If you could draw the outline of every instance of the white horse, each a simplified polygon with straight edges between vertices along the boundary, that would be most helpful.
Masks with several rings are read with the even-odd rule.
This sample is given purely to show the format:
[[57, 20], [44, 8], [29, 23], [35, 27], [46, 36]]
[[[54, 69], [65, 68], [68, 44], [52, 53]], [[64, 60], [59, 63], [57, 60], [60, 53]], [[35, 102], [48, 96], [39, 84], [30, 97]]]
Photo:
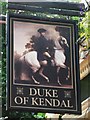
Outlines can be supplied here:
[[48, 77], [43, 74], [44, 66], [40, 64], [40, 63], [37, 58], [37, 51], [30, 51], [28, 52], [20, 58], [21, 62], [22, 60], [32, 69], [33, 73], [32, 76], [31, 76], [33, 81], [37, 84], [41, 84], [37, 81], [36, 82], [36, 78], [35, 80], [34, 75], [37, 71], [45, 80], [47, 80], [48, 83], [49, 81]]
[[[60, 86], [61, 84], [59, 80], [59, 72], [60, 68], [65, 68], [66, 70], [67, 66], [65, 64], [66, 58], [65, 54], [65, 50], [62, 45], [61, 46], [59, 42], [62, 42], [60, 43], [67, 46], [65, 47], [69, 47], [67, 41], [64, 37], [60, 36], [57, 40], [54, 41], [55, 47], [54, 46], [55, 51], [54, 58], [55, 64], [57, 67], [57, 81]], [[62, 39], [62, 41], [59, 40]]]
[[[39, 84], [41, 83], [37, 81], [34, 77], [35, 73], [37, 73], [37, 72], [48, 82], [49, 82], [49, 78], [45, 75], [43, 74], [44, 66], [47, 66], [42, 64], [38, 61], [37, 56], [37, 51], [33, 50], [32, 50], [26, 53], [21, 57], [20, 56], [20, 61], [23, 61], [25, 63], [32, 69], [33, 73], [31, 76], [32, 80], [37, 84]], [[52, 46], [52, 49], [55, 49], [54, 57], [53, 58], [55, 65], [53, 65], [57, 67], [57, 80], [59, 85], [61, 85], [60, 81], [59, 80], [59, 72], [60, 68], [66, 68], [65, 61], [66, 61], [66, 57], [64, 53], [64, 48], [63, 50], [62, 45], [61, 47], [58, 40], [53, 42], [55, 42], [55, 47], [53, 48]], [[49, 57], [50, 57], [48, 54], [48, 52], [46, 52], [45, 55]]]

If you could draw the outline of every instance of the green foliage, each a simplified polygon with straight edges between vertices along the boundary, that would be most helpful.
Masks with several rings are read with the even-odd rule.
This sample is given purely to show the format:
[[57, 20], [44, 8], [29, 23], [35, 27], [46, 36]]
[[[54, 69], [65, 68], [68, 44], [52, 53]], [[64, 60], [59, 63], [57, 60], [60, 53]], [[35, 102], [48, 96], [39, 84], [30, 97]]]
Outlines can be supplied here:
[[79, 25], [79, 35], [80, 37], [85, 36], [86, 38], [87, 46], [89, 49], [90, 45], [90, 11], [88, 11], [85, 16], [82, 20]]
[[42, 120], [43, 120], [43, 117], [45, 120], [45, 114], [43, 113], [36, 113], [38, 114], [34, 114], [34, 118], [36, 118]]
[[2, 84], [2, 105], [3, 111], [5, 109], [6, 101], [6, 43], [5, 38], [6, 40], [5, 33], [6, 29], [5, 31], [5, 26], [3, 23], [1, 27], [2, 27], [2, 32], [0, 32], [1, 36], [0, 34], [0, 40], [2, 43], [2, 52], [1, 50], [2, 54], [2, 70], [1, 68], [2, 72], [2, 76], [1, 78]]
[[1, 11], [0, 9], [0, 14], [6, 15], [7, 7], [6, 9], [7, 2], [0, 2], [0, 7]]

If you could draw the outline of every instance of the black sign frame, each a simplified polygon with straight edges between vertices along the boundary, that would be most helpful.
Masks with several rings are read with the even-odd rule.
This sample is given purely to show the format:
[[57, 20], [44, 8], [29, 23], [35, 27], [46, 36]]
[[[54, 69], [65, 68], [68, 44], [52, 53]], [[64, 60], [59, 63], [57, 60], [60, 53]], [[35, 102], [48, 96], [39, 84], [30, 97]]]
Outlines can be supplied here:
[[[8, 110], [26, 110], [40, 112], [61, 113], [68, 113], [81, 114], [81, 110], [80, 91], [80, 86], [79, 65], [79, 60], [78, 45], [76, 41], [78, 36], [77, 21], [59, 19], [53, 18], [54, 19], [44, 18], [41, 19], [37, 17], [28, 16], [17, 14], [10, 14], [8, 15], [7, 24], [7, 51], [8, 49], [7, 61], [8, 65], [7, 66], [7, 92], [8, 90], [7, 96], [8, 100], [7, 107]], [[58, 75], [54, 73], [57, 71], [57, 67], [53, 65], [51, 66], [54, 67], [54, 70], [47, 68], [50, 70], [46, 70], [46, 73], [44, 74], [49, 76], [50, 80], [49, 82], [43, 81], [46, 79], [41, 77], [41, 76], [37, 77], [38, 75], [35, 78], [39, 80], [40, 84], [34, 83], [29, 80], [26, 80], [24, 74], [24, 80], [20, 78], [15, 78], [16, 76], [14, 75], [19, 74], [20, 70], [18, 71], [19, 67], [20, 69], [20, 62], [17, 66], [18, 69], [15, 71], [16, 64], [15, 57], [16, 53], [18, 59], [18, 51], [23, 53], [22, 46], [27, 42], [27, 40], [29, 41], [34, 34], [37, 35], [41, 33], [37, 30], [41, 28], [43, 28], [47, 31], [49, 31], [48, 35], [52, 35], [50, 37], [55, 39], [56, 35], [56, 32], [54, 37], [53, 35], [55, 31], [58, 33], [60, 29], [62, 37], [66, 43], [68, 47], [70, 48], [65, 51], [69, 50], [69, 54], [67, 56], [67, 63], [68, 67], [66, 66], [68, 71], [69, 77], [67, 81], [66, 80], [65, 73], [61, 68], [62, 72], [61, 70], [62, 75], [59, 75], [59, 79], [62, 82], [58, 83], [57, 80]], [[25, 39], [23, 35], [26, 35], [26, 42]], [[30, 35], [28, 39], [27, 38], [28, 35]], [[24, 68], [25, 71], [28, 68]], [[66, 81], [66, 83], [63, 83], [63, 81]], [[52, 30], [52, 31], [50, 34], [50, 30]], [[29, 31], [29, 28], [31, 28], [30, 31]], [[65, 70], [66, 68], [62, 68]], [[60, 76], [62, 76], [61, 80]], [[35, 32], [36, 29], [37, 32]], [[55, 49], [57, 49], [56, 46]], [[29, 32], [32, 31], [34, 32]], [[22, 39], [19, 38], [21, 37]], [[23, 45], [22, 44], [23, 41]]]

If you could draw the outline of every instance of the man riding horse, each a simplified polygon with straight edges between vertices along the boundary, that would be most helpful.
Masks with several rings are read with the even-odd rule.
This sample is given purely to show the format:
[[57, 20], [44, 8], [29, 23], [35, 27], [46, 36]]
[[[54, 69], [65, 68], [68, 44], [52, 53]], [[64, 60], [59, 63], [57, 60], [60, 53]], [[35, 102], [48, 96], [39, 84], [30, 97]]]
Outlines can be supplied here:
[[43, 74], [44, 67], [47, 65], [47, 58], [51, 58], [50, 54], [48, 52], [48, 44], [49, 46], [48, 41], [45, 36], [47, 31], [46, 29], [42, 28], [41, 28], [37, 30], [39, 34], [39, 36], [35, 41], [35, 46], [34, 47], [37, 52], [37, 58], [40, 63], [41, 66], [39, 70], [39, 74], [47, 80], [48, 83], [49, 81], [48, 77]]
[[[41, 28], [36, 31], [39, 33], [39, 37], [34, 35], [31, 38], [30, 42], [25, 45], [25, 46], [27, 50], [25, 55], [24, 53], [24, 57], [23, 57], [21, 57], [21, 61], [24, 58], [25, 62], [27, 62], [30, 67], [31, 68], [33, 72], [31, 73], [33, 73], [31, 77], [34, 82], [34, 83], [39, 84], [41, 83], [39, 82], [35, 79], [36, 72], [37, 73], [39, 73], [48, 83], [49, 81], [49, 77], [48, 77], [45, 75], [44, 75], [43, 71], [44, 73], [44, 68], [49, 65], [53, 65], [54, 68], [56, 65], [57, 69], [57, 80], [59, 85], [61, 85], [60, 81], [59, 80], [59, 72], [60, 68], [66, 68], [66, 65], [64, 64], [66, 59], [66, 57], [64, 53], [64, 49], [60, 44], [60, 42], [63, 42], [59, 40], [61, 40], [62, 39], [55, 40], [49, 40], [46, 38], [46, 34], [47, 30], [43, 28]], [[62, 40], [66, 40], [67, 39], [63, 39]], [[62, 38], [64, 38], [63, 36]]]

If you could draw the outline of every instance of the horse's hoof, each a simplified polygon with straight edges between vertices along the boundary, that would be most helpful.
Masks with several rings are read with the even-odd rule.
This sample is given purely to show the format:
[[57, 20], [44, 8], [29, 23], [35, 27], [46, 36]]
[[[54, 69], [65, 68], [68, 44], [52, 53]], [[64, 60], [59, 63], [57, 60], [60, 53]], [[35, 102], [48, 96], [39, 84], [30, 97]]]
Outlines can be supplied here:
[[68, 77], [65, 79], [68, 80]]
[[36, 81], [34, 77], [32, 75], [32, 78], [35, 84], [40, 84], [40, 82]]
[[34, 81], [36, 85], [37, 83], [39, 86], [40, 82]]
[[46, 79], [48, 83], [49, 81], [48, 77], [47, 79]]
[[69, 80], [70, 76], [68, 75], [66, 78], [66, 80]]
[[45, 77], [46, 81], [49, 82], [49, 81], [48, 77]]
[[58, 79], [58, 84], [61, 86], [62, 85]]

